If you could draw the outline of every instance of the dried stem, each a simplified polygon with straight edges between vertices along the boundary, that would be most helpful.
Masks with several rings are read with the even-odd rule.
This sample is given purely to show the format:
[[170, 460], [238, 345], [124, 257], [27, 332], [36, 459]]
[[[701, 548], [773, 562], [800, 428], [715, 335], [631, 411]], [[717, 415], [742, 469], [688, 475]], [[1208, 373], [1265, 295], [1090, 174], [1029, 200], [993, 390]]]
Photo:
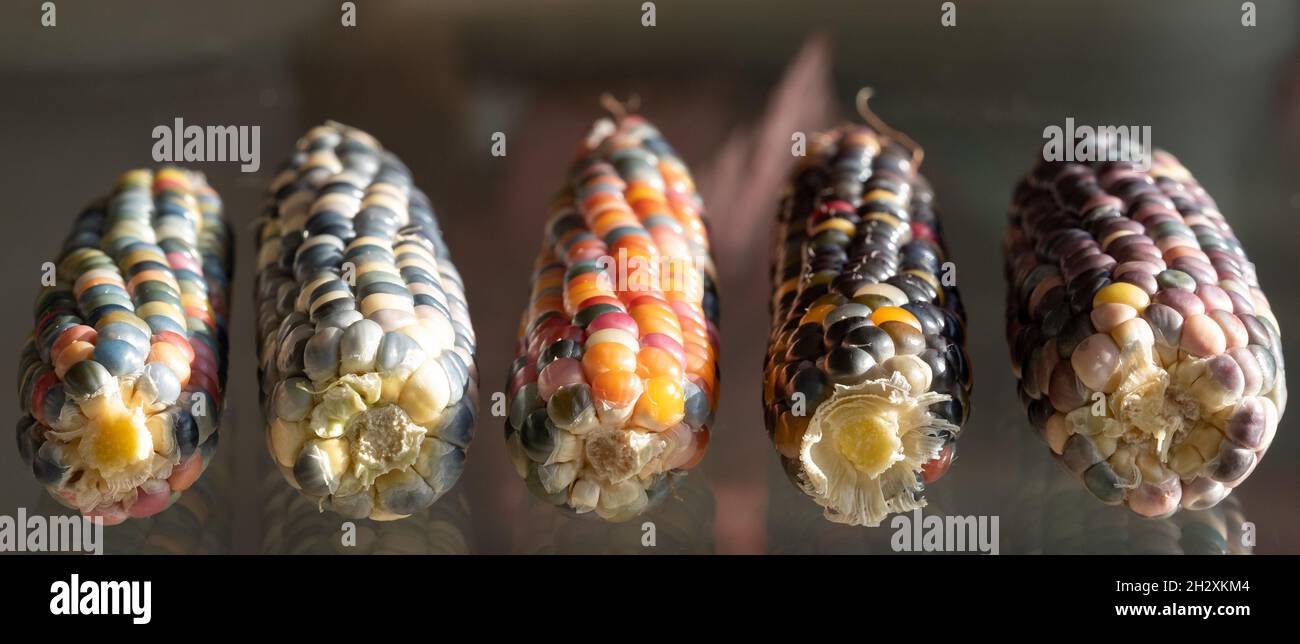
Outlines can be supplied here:
[[924, 149], [907, 135], [891, 127], [871, 110], [868, 103], [874, 92], [873, 88], [864, 87], [859, 90], [856, 99], [857, 111], [866, 123], [879, 132], [896, 141], [912, 152], [913, 171], [919, 171], [920, 165], [924, 158]]
[[599, 100], [602, 107], [612, 115], [616, 120], [620, 121], [628, 116], [637, 112], [640, 106], [640, 97], [635, 93], [628, 96], [625, 102], [617, 99], [610, 93], [607, 92], [602, 94]]

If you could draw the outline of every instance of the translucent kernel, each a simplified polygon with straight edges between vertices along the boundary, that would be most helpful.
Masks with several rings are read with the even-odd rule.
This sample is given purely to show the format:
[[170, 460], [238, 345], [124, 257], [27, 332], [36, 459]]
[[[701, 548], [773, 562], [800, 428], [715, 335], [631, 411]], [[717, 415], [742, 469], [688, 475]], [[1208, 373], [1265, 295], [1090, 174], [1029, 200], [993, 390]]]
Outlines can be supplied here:
[[1098, 291], [1093, 300], [1093, 308], [1099, 307], [1104, 304], [1113, 303], [1125, 304], [1137, 310], [1139, 314], [1143, 311], [1150, 302], [1150, 297], [1141, 289], [1134, 285], [1123, 282], [1114, 282]]
[[893, 321], [901, 322], [909, 325], [922, 332], [924, 331], [922, 325], [912, 313], [900, 307], [886, 306], [875, 309], [872, 313], [870, 318], [873, 324], [880, 326], [886, 322]]
[[679, 381], [668, 377], [661, 376], [649, 378], [645, 382], [645, 389], [637, 403], [635, 413], [637, 424], [655, 431], [661, 431], [679, 423], [685, 414], [685, 402], [684, 391]]

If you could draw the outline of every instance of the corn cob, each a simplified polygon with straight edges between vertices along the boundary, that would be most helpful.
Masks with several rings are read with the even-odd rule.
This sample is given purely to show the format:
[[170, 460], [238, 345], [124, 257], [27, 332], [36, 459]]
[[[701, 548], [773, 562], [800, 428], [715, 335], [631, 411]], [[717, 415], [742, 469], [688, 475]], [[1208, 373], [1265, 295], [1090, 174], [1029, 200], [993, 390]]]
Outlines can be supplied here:
[[409, 169], [364, 131], [329, 122], [308, 132], [270, 186], [268, 209], [259, 233], [257, 303], [261, 392], [270, 453], [289, 483], [325, 509], [350, 518], [400, 519], [431, 505], [459, 479], [472, 435], [476, 406], [475, 340], [460, 276], [454, 269], [427, 197], [412, 184]]
[[862, 114], [877, 127], [846, 126], [813, 138], [781, 204], [773, 250], [771, 320], [763, 393], [766, 425], [790, 478], [822, 507], [828, 521], [875, 527], [889, 514], [925, 506], [924, 487], [944, 475], [955, 455], [955, 441], [968, 415], [971, 376], [964, 348], [964, 313], [946, 258], [930, 187], [916, 171], [920, 150], [904, 136], [891, 131], [865, 109], [865, 93], [859, 97]]
[[[103, 533], [102, 552], [109, 555], [168, 554], [229, 554], [231, 541], [228, 498], [220, 493], [228, 479], [222, 471], [215, 471], [225, 460], [204, 471], [202, 476], [166, 510], [152, 516], [131, 520]], [[47, 494], [36, 505], [35, 512], [45, 517], [69, 516], [70, 510]], [[61, 552], [78, 556], [83, 551], [67, 549]]]
[[1042, 162], [1016, 189], [1005, 241], [1008, 337], [1014, 371], [1031, 423], [1058, 457], [1103, 503], [1121, 504], [1144, 516], [1167, 516], [1181, 508], [1200, 509], [1214, 506], [1249, 475], [1272, 441], [1286, 401], [1285, 376], [1278, 325], [1251, 264], [1214, 201], [1174, 157], [1158, 150], [1146, 172], [1125, 161], [1089, 164]]
[[718, 394], [717, 337], [717, 301], [702, 204], [686, 167], [655, 128], [639, 116], [621, 116], [617, 121], [599, 120], [571, 169], [568, 183], [551, 205], [544, 244], [534, 267], [531, 302], [524, 312], [508, 386], [511, 407], [506, 426], [507, 444], [515, 468], [534, 493], [555, 505], [619, 522], [640, 514], [667, 492], [672, 471], [689, 469], [702, 459]]
[[111, 195], [90, 205], [78, 217], [55, 266], [55, 283], [42, 289], [34, 307], [35, 329], [25, 344], [19, 369], [19, 400], [23, 414], [18, 425], [18, 452], [55, 499], [85, 515], [102, 517], [109, 525], [162, 512], [199, 478], [215, 450], [226, 363], [226, 311], [230, 242], [219, 199], [200, 174], [169, 167], [155, 171], [134, 170], [120, 176]]

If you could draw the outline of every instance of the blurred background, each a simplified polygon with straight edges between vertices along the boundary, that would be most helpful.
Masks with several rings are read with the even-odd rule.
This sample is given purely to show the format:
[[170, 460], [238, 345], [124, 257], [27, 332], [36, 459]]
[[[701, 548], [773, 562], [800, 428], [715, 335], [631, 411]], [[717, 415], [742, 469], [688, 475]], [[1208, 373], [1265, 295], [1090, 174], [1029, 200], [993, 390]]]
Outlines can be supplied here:
[[[189, 125], [260, 125], [262, 171], [241, 175], [235, 162], [198, 164], [221, 194], [237, 234], [229, 383], [221, 446], [212, 468], [182, 502], [152, 520], [107, 529], [109, 552], [870, 553], [887, 552], [890, 530], [833, 526], [784, 476], [763, 428], [759, 382], [767, 335], [768, 232], [791, 158], [789, 137], [853, 117], [852, 96], [864, 84], [876, 88], [875, 112], [922, 144], [966, 307], [975, 385], [973, 412], [949, 475], [930, 488], [931, 513], [999, 515], [1003, 552], [1243, 552], [1241, 526], [1253, 523], [1256, 553], [1300, 553], [1300, 427], [1296, 410], [1284, 417], [1270, 454], [1249, 480], [1218, 508], [1161, 521], [1141, 520], [1099, 504], [1055, 464], [1024, 418], [1005, 355], [1000, 240], [1012, 187], [1040, 154], [1043, 128], [1073, 117], [1082, 124], [1151, 125], [1155, 144], [1175, 153], [1217, 200], [1254, 262], [1281, 325], [1288, 356], [1300, 356], [1300, 282], [1295, 276], [1300, 227], [1300, 4], [1256, 1], [1256, 27], [1242, 27], [1241, 1], [956, 1], [956, 27], [940, 26], [941, 2], [905, 0], [658, 0], [655, 27], [642, 26], [642, 0], [359, 0], [355, 27], [342, 27], [340, 1], [313, 0], [195, 2], [55, 0], [57, 26], [41, 27], [41, 1], [21, 0], [0, 6], [0, 100], [3, 296], [8, 313], [0, 317], [0, 364], [17, 365], [43, 261], [50, 261], [83, 204], [108, 191], [120, 170], [151, 164], [152, 129], [180, 117]], [[708, 210], [721, 277], [723, 400], [707, 458], [653, 514], [659, 545], [643, 548], [640, 522], [612, 526], [564, 516], [530, 497], [507, 461], [500, 419], [482, 414], [464, 478], [428, 515], [393, 524], [361, 523], [357, 548], [339, 549], [339, 519], [304, 506], [270, 467], [257, 403], [252, 308], [253, 225], [273, 170], [307, 128], [330, 118], [366, 129], [405, 160], [433, 201], [466, 286], [478, 337], [483, 411], [504, 382], [548, 203], [579, 140], [602, 111], [598, 96], [634, 96], [694, 171]], [[8, 440], [0, 451], [0, 515], [23, 507], [54, 511]], [[493, 132], [507, 135], [507, 156], [490, 155]], [[0, 369], [0, 390], [15, 391], [14, 368]]]

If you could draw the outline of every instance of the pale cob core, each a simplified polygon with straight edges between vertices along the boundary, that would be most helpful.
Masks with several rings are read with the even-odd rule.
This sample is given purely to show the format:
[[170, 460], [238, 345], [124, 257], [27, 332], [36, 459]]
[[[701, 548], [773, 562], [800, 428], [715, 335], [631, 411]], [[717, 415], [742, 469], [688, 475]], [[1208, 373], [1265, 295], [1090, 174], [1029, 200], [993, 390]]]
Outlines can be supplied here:
[[904, 458], [905, 454], [899, 435], [900, 428], [894, 411], [857, 418], [849, 421], [835, 433], [835, 446], [850, 462], [859, 471], [872, 478], [877, 477], [895, 463]]
[[213, 297], [224, 303], [222, 265], [227, 251], [219, 200], [200, 174], [165, 167], [157, 171], [135, 170], [120, 175], [111, 198], [86, 210], [78, 221], [58, 265], [56, 285], [43, 291], [40, 302], [70, 302], [39, 317], [37, 333], [24, 356], [26, 379], [21, 394], [36, 431], [20, 433], [20, 446], [39, 477], [61, 502], [116, 524], [128, 516], [148, 516], [162, 510], [197, 478], [206, 461], [198, 449], [214, 432], [219, 392], [219, 364], [224, 358], [216, 326], [224, 312], [214, 307]]
[[1120, 368], [1116, 372], [1120, 384], [1107, 400], [1109, 410], [1125, 430], [1125, 438], [1130, 442], [1154, 440], [1161, 462], [1167, 462], [1169, 449], [1176, 440], [1183, 438], [1187, 430], [1209, 414], [1198, 401], [1194, 393], [1171, 382], [1170, 374], [1202, 367], [1203, 360], [1187, 357], [1183, 362], [1162, 366], [1149, 348], [1135, 342], [1125, 348]]
[[143, 409], [129, 410], [122, 408], [107, 412], [98, 418], [90, 419], [85, 434], [81, 437], [79, 449], [88, 466], [99, 470], [102, 476], [113, 477], [130, 470], [150, 459], [153, 452], [153, 440], [146, 425]]
[[1215, 505], [1250, 474], [1270, 444], [1286, 401], [1285, 372], [1277, 323], [1248, 260], [1215, 203], [1172, 156], [1158, 151], [1149, 172], [1121, 163], [1092, 166], [1043, 164], [1018, 192], [1007, 240], [1010, 336], [1015, 367], [1033, 419], [1054, 452], [1105, 503], [1123, 503], [1144, 516], [1168, 515], [1181, 507], [1199, 509]]
[[380, 475], [412, 465], [416, 460], [420, 443], [427, 430], [412, 421], [409, 415], [398, 405], [388, 404], [370, 408], [352, 417], [345, 432], [352, 440], [351, 456], [356, 468], [356, 474], [363, 485], [369, 485]]
[[63, 441], [76, 450], [77, 458], [68, 464], [84, 468], [84, 472], [72, 485], [70, 498], [77, 506], [89, 511], [105, 503], [120, 502], [151, 478], [158, 477], [165, 478], [179, 458], [165, 435], [160, 435], [156, 441], [146, 425], [146, 412], [144, 408], [129, 408], [124, 405], [116, 387], [108, 386], [82, 403], [90, 413], [76, 420], [81, 424], [72, 429], [60, 430], [70, 424], [61, 420], [48, 435], [52, 438]]
[[929, 413], [928, 406], [948, 399], [945, 395], [929, 392], [916, 396], [911, 394], [913, 386], [895, 371], [890, 376], [847, 387], [836, 387], [835, 393], [817, 408], [802, 439], [799, 458], [805, 473], [804, 490], [827, 509], [827, 519], [851, 525], [877, 526], [890, 514], [925, 507], [925, 500], [919, 497], [918, 474], [926, 463], [940, 456], [945, 441], [937, 436], [940, 431], [958, 431], [957, 427]]

